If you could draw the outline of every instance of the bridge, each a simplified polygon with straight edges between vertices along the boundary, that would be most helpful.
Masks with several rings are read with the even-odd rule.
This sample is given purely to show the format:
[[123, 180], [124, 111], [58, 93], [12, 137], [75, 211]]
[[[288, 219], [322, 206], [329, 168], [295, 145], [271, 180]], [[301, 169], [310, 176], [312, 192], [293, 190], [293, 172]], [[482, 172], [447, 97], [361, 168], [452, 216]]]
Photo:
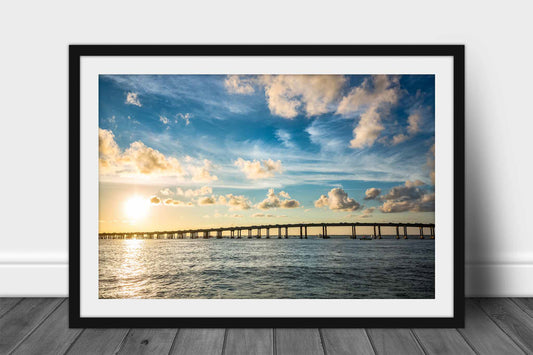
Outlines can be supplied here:
[[[297, 229], [296, 235], [301, 239], [307, 239], [308, 235], [308, 228], [315, 227], [320, 227], [322, 231], [319, 235], [320, 238], [329, 239], [328, 227], [351, 227], [350, 239], [358, 239], [357, 227], [373, 227], [372, 239], [382, 239], [382, 233], [381, 229], [385, 227], [394, 228], [396, 239], [408, 239], [408, 228], [418, 228], [418, 238], [423, 240], [426, 236], [432, 239], [435, 239], [435, 225], [432, 223], [350, 223], [346, 222], [334, 223], [329, 222], [327, 223], [307, 223], [285, 224], [240, 226], [235, 226], [212, 228], [188, 229], [165, 231], [114, 233], [99, 233], [99, 239], [181, 239], [188, 238], [192, 239], [201, 238], [207, 239], [215, 237], [220, 239], [223, 238], [238, 239], [243, 237], [252, 238], [262, 238], [265, 231], [264, 238], [270, 238], [272, 229], [275, 233], [271, 236], [277, 236], [278, 239], [285, 238], [289, 238], [289, 229]], [[424, 232], [430, 232], [425, 235]]]

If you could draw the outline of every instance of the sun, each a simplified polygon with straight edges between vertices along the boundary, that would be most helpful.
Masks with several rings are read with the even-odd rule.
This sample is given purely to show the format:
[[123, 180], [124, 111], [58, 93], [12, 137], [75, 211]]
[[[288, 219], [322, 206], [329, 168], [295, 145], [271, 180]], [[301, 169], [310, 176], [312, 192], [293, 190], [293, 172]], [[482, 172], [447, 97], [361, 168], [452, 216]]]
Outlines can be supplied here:
[[141, 196], [134, 196], [126, 200], [124, 204], [124, 212], [127, 217], [132, 220], [137, 220], [145, 217], [149, 209], [149, 201]]

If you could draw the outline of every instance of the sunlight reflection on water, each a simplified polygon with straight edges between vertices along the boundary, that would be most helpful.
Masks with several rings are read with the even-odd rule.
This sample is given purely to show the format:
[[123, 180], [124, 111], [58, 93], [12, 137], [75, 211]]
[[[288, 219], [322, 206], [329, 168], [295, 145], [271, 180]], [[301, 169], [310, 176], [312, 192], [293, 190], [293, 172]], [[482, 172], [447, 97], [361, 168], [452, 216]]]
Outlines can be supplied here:
[[124, 240], [122, 244], [122, 252], [118, 254], [122, 256], [122, 262], [120, 268], [120, 272], [118, 275], [118, 283], [122, 289], [121, 296], [125, 298], [135, 297], [140, 292], [139, 285], [140, 287], [138, 280], [141, 279], [145, 269], [145, 266], [140, 257], [144, 242], [144, 240], [138, 240], [135, 239], [131, 240]]

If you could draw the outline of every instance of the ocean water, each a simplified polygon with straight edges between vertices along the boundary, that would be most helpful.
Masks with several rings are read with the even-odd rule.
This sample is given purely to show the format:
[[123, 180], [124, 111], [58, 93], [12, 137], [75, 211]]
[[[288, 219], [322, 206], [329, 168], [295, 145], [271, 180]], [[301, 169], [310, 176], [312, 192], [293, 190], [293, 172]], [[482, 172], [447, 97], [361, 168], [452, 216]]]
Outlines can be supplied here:
[[99, 298], [162, 298], [185, 299], [194, 298], [259, 299], [284, 298], [341, 299], [434, 298], [435, 275], [434, 270], [434, 240], [405, 239], [355, 240], [344, 237], [333, 237], [329, 239], [312, 238], [308, 239], [291, 238], [287, 239], [187, 239], [165, 240], [99, 240]]

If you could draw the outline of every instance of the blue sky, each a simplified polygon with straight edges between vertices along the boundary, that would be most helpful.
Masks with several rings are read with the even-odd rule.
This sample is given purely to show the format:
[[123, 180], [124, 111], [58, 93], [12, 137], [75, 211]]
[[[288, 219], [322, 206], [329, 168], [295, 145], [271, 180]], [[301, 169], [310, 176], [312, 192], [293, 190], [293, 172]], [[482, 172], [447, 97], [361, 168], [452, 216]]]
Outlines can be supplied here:
[[[167, 229], [205, 225], [237, 225], [315, 220], [394, 221], [415, 221], [432, 222], [434, 218], [434, 94], [434, 75], [376, 76], [361, 75], [341, 76], [315, 75], [311, 76], [141, 75], [101, 75], [99, 82], [100, 175], [100, 230], [105, 231]], [[144, 213], [123, 213], [132, 196], [148, 201]]]

